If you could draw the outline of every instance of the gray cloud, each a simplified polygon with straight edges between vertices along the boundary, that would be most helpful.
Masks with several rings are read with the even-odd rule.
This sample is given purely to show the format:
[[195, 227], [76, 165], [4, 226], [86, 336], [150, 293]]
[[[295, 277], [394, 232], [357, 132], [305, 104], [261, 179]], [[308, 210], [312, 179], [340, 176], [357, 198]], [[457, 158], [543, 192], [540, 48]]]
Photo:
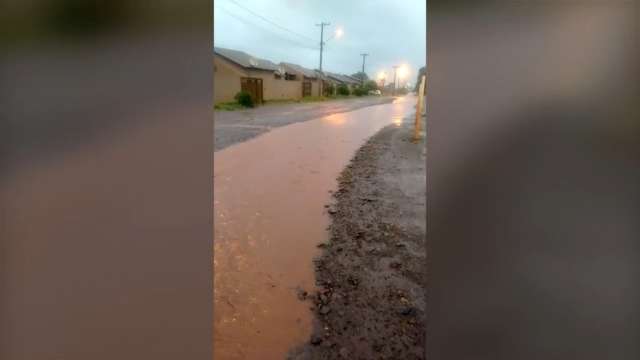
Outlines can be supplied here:
[[[360, 70], [362, 59], [359, 53], [368, 52], [366, 71], [371, 78], [379, 71], [383, 70], [390, 74], [392, 65], [404, 63], [410, 67], [409, 82], [414, 79], [418, 68], [426, 64], [426, 2], [422, 0], [358, 0], [354, 1], [338, 0], [315, 1], [305, 0], [214, 0], [214, 41], [217, 46], [233, 48], [276, 62], [285, 61], [296, 63], [309, 68], [317, 68], [319, 64], [319, 46], [320, 28], [314, 24], [324, 21], [332, 24], [325, 28], [325, 39], [333, 34], [337, 27], [344, 28], [344, 36], [339, 39], [331, 39], [326, 46], [322, 64], [325, 70], [350, 74]], [[261, 16], [276, 23], [272, 24], [259, 17]], [[282, 30], [278, 25], [292, 31]]]

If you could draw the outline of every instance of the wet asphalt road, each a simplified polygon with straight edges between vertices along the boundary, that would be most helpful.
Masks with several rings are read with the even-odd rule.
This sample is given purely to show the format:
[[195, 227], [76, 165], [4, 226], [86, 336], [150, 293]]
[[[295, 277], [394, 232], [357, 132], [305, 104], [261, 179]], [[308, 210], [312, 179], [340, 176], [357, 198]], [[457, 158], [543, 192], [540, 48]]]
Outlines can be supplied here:
[[226, 111], [214, 111], [214, 134], [215, 138], [214, 147], [216, 152], [233, 144], [245, 141], [270, 130], [274, 128], [338, 113], [346, 112], [369, 106], [393, 102], [393, 97], [384, 97], [368, 97], [336, 100], [313, 103], [302, 103], [267, 105], [248, 110]]

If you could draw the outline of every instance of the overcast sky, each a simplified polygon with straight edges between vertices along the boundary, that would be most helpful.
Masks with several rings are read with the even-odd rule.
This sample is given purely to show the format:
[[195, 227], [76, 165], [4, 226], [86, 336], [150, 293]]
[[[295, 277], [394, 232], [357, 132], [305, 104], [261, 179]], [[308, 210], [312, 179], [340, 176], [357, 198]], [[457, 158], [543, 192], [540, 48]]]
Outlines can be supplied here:
[[409, 68], [409, 82], [414, 82], [418, 69], [426, 64], [426, 0], [214, 0], [214, 45], [245, 51], [254, 56], [277, 62], [290, 62], [314, 69], [319, 67], [319, 53], [320, 27], [315, 25], [322, 21], [331, 23], [325, 30], [325, 40], [332, 35], [338, 27], [344, 29], [344, 36], [327, 41], [323, 58], [323, 70], [348, 74], [362, 70], [362, 52], [371, 54], [366, 58], [365, 70], [370, 77], [375, 77], [380, 70], [392, 75], [392, 66], [405, 63]]

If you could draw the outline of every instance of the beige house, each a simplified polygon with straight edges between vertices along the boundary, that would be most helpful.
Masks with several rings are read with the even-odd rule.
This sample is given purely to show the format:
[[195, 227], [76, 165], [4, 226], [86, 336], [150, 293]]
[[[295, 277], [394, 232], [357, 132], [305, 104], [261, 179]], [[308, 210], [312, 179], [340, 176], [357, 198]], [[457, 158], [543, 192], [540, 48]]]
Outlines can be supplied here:
[[361, 82], [357, 79], [347, 75], [340, 74], [328, 72], [325, 72], [326, 76], [333, 82], [335, 86], [340, 85], [342, 84], [347, 86], [351, 92], [352, 91], [353, 91], [355, 87], [357, 87]]
[[302, 67], [302, 66], [295, 64], [283, 62], [281, 65], [288, 76], [293, 76], [295, 80], [299, 81], [300, 85], [300, 97], [317, 96], [321, 94], [322, 76], [317, 71]]
[[319, 87], [318, 94], [313, 95], [329, 96], [336, 95], [337, 86], [343, 82], [337, 80], [329, 75], [329, 72], [320, 72], [319, 70], [315, 70], [319, 80]]
[[245, 91], [251, 94], [254, 102], [259, 104], [269, 100], [298, 99], [302, 97], [302, 81], [294, 74], [287, 75], [285, 68], [267, 60], [254, 57], [244, 52], [225, 48], [214, 47], [214, 104], [233, 101], [236, 94], [241, 91]]

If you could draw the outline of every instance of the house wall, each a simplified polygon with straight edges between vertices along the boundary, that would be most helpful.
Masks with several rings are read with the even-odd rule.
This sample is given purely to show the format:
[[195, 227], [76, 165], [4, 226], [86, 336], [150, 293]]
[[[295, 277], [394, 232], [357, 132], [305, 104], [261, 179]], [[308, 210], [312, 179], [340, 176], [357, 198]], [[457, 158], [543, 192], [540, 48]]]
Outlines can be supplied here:
[[238, 66], [214, 54], [214, 104], [233, 101], [235, 96], [241, 89], [241, 77], [247, 76], [245, 72]]
[[[323, 85], [322, 86], [323, 88], [327, 88], [331, 86], [333, 86], [333, 92], [330, 94], [328, 95], [336, 95], [337, 93], [337, 88], [339, 84], [336, 82], [330, 79], [328, 80], [323, 81]], [[324, 89], [323, 91], [323, 96], [324, 94]]]
[[283, 76], [281, 79], [276, 79], [273, 72], [254, 70], [249, 70], [249, 76], [263, 79], [263, 94], [264, 100], [277, 100], [296, 99], [300, 99], [302, 95], [302, 81], [298, 78], [295, 80], [285, 80]]
[[[219, 56], [214, 55], [214, 104], [225, 102], [234, 101], [235, 95], [241, 91], [241, 78], [246, 77], [261, 78], [263, 83], [263, 100], [283, 100], [292, 99], [297, 100], [302, 97], [302, 76], [298, 75], [296, 80], [276, 79], [272, 71], [258, 70], [247, 70]], [[312, 85], [312, 91], [318, 91], [317, 82]]]
[[320, 81], [316, 79], [317, 80], [308, 80], [311, 81], [311, 96], [318, 96], [320, 89]]

